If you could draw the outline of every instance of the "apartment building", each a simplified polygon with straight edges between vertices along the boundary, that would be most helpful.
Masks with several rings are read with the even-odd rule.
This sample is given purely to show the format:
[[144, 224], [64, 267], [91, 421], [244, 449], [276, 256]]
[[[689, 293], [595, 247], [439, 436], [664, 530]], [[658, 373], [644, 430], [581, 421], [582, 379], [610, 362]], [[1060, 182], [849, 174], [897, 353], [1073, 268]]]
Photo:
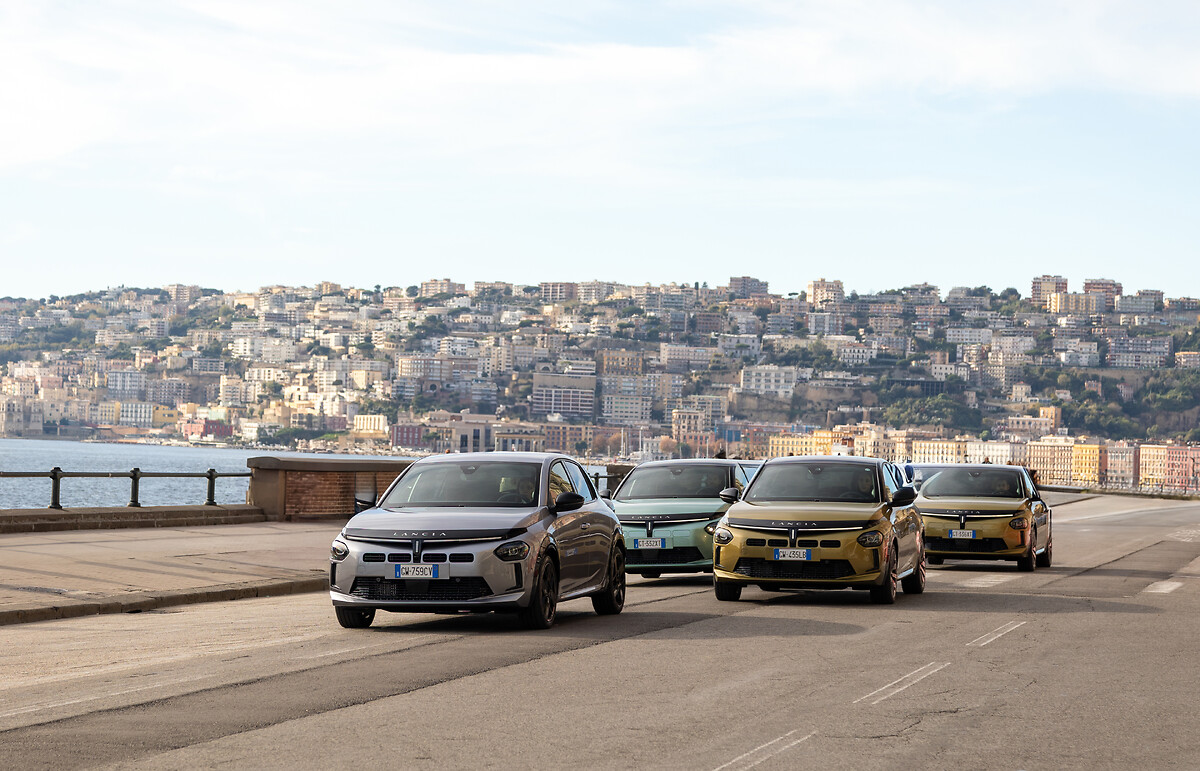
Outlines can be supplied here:
[[1058, 293], [1068, 293], [1068, 283], [1065, 277], [1054, 275], [1042, 275], [1033, 279], [1031, 283], [1030, 299], [1033, 305], [1045, 308], [1048, 304], [1052, 295]]
[[808, 282], [806, 289], [807, 293], [806, 298], [811, 308], [817, 309], [827, 303], [841, 303], [845, 298], [845, 294], [843, 284], [841, 280], [828, 281], [823, 278]]

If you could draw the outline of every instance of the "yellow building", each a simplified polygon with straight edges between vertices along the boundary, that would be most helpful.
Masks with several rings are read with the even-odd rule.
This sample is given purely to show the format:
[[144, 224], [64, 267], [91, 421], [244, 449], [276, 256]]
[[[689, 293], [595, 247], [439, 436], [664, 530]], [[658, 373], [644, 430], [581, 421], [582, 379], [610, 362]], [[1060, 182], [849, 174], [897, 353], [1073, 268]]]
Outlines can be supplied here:
[[1138, 487], [1149, 489], [1162, 489], [1166, 482], [1167, 474], [1167, 463], [1169, 447], [1161, 445], [1142, 445], [1140, 449]]
[[840, 430], [819, 429], [809, 434], [795, 434], [777, 435], [770, 437], [768, 444], [770, 457], [816, 455], [850, 454], [854, 448], [854, 436], [848, 431]]
[[967, 442], [951, 439], [926, 439], [924, 440], [914, 440], [911, 445], [912, 463], [961, 463], [966, 462], [967, 452]]
[[153, 409], [152, 426], [158, 428], [176, 424], [179, 420], [181, 416], [181, 412], [177, 408], [156, 404]]
[[1098, 487], [1107, 477], [1107, 448], [1105, 444], [1098, 442], [1085, 442], [1072, 445], [1071, 468], [1071, 484], [1087, 487]]
[[1027, 459], [1028, 467], [1036, 473], [1036, 482], [1041, 485], [1071, 485], [1074, 440], [1069, 437], [1049, 436], [1028, 444]]

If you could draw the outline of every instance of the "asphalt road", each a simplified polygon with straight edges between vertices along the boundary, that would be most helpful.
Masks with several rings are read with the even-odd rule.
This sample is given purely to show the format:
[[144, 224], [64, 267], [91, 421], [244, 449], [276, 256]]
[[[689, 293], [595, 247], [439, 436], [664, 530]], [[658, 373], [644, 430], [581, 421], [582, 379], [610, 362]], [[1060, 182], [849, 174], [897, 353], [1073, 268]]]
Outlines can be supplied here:
[[741, 603], [717, 603], [704, 578], [635, 581], [621, 616], [599, 619], [586, 600], [562, 605], [558, 626], [544, 632], [521, 631], [510, 617], [380, 615], [370, 630], [342, 630], [324, 595], [298, 595], [0, 627], [0, 765], [5, 768], [515, 767], [786, 768], [1200, 768], [1200, 718], [1195, 709], [1200, 686], [1200, 504], [1094, 497], [1055, 507], [1055, 567], [1024, 575], [1008, 563], [952, 563], [930, 570], [929, 591], [881, 608], [855, 592], [784, 594], [747, 590]]

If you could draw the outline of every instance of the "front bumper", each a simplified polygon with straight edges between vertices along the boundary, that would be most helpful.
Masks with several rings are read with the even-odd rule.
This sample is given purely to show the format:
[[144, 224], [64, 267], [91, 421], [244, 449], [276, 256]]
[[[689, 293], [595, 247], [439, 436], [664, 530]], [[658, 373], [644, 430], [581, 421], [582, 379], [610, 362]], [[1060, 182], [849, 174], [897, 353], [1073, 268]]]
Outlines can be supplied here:
[[646, 549], [637, 548], [638, 541], [648, 537], [646, 524], [639, 522], [621, 522], [627, 547], [626, 560], [626, 572], [637, 573], [650, 571], [679, 573], [696, 572], [711, 572], [713, 568], [713, 547], [712, 536], [703, 528], [715, 519], [671, 525], [655, 523], [650, 537], [664, 539], [664, 548]]
[[856, 537], [863, 531], [828, 533], [797, 540], [797, 547], [810, 549], [811, 560], [775, 560], [776, 548], [789, 548], [788, 539], [783, 535], [775, 536], [729, 527], [735, 538], [730, 544], [715, 547], [714, 576], [716, 580], [782, 588], [819, 588], [837, 589], [851, 587], [867, 588], [883, 583], [884, 550], [879, 547], [865, 547], [857, 543]]
[[[520, 561], [501, 561], [492, 551], [503, 542], [496, 540], [472, 543], [428, 544], [415, 559], [410, 542], [391, 544], [341, 539], [351, 547], [345, 560], [330, 560], [330, 599], [335, 606], [373, 608], [393, 611], [510, 610], [525, 607], [529, 602], [537, 551], [532, 545], [529, 556]], [[415, 564], [437, 565], [440, 576], [435, 579], [401, 578], [401, 567]]]
[[950, 538], [950, 530], [963, 529], [958, 519], [933, 517], [926, 515], [924, 519], [926, 532], [926, 555], [931, 556], [958, 559], [1003, 560], [1015, 560], [1028, 554], [1028, 539], [1033, 531], [1029, 528], [1020, 530], [1010, 527], [1009, 522], [1015, 517], [1007, 516], [1001, 518], [982, 520], [968, 520], [965, 528], [974, 531], [975, 538]]

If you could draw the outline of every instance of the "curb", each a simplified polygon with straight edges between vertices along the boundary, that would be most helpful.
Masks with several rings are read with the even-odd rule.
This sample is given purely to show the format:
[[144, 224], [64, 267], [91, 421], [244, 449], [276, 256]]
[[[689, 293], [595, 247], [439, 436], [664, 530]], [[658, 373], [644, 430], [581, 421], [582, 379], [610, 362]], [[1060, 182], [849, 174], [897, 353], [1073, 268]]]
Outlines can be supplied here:
[[327, 591], [329, 586], [327, 575], [317, 575], [312, 577], [293, 579], [272, 579], [219, 585], [196, 589], [139, 592], [124, 596], [82, 601], [53, 606], [28, 606], [0, 610], [0, 626], [103, 614], [134, 613], [168, 607], [193, 604]]

